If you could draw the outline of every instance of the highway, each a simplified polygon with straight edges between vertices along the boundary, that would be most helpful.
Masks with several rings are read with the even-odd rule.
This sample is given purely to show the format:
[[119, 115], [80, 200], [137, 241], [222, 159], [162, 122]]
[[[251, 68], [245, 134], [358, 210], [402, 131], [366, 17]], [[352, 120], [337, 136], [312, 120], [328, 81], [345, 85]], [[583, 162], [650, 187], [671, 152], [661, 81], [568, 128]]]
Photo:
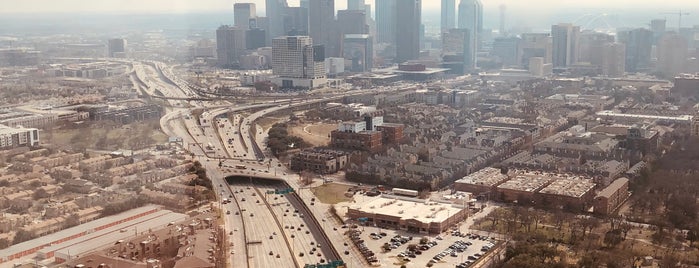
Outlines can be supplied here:
[[[146, 85], [144, 91], [151, 96], [167, 97], [167, 112], [160, 120], [162, 130], [168, 135], [182, 138], [184, 148], [195, 156], [206, 169], [220, 198], [232, 198], [233, 202], [221, 205], [224, 216], [224, 223], [231, 246], [229, 264], [243, 265], [247, 267], [290, 267], [289, 260], [294, 260], [293, 266], [299, 267], [324, 261], [343, 259], [350, 268], [368, 266], [359, 253], [346, 247], [347, 238], [338, 230], [339, 224], [329, 213], [329, 206], [318, 203], [312, 205], [313, 193], [298, 186], [298, 175], [292, 173], [274, 157], [266, 154], [265, 140], [268, 134], [256, 125], [256, 120], [267, 115], [291, 109], [306, 109], [356, 94], [386, 92], [386, 89], [372, 91], [362, 90], [328, 96], [309, 96], [305, 99], [275, 99], [252, 104], [236, 105], [225, 101], [203, 102], [187, 83], [175, 77], [169, 67], [161, 63], [148, 62], [144, 64], [133, 63], [138, 79]], [[302, 192], [283, 195], [260, 196], [278, 186], [258, 185], [259, 177], [285, 181], [287, 185]], [[228, 184], [224, 178], [237, 175], [250, 178], [248, 185]], [[202, 112], [200, 117], [193, 116], [198, 111]], [[245, 165], [244, 169], [236, 168], [237, 165]], [[340, 255], [338, 251], [350, 253]]]

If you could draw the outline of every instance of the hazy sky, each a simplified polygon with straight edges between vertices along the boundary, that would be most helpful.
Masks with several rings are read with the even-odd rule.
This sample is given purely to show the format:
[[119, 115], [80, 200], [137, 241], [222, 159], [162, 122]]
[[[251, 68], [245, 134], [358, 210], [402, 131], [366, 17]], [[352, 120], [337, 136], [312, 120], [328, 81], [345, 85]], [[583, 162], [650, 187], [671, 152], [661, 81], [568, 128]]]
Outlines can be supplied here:
[[[176, 13], [199, 12], [219, 12], [232, 9], [233, 3], [246, 2], [252, 2], [257, 4], [259, 13], [263, 14], [264, 6], [264, 0], [0, 0], [0, 13], [18, 13], [75, 12], [83, 13], [88, 12], [109, 12], [126, 13], [130, 12], [149, 13]], [[501, 4], [507, 4], [508, 10], [517, 11], [522, 11], [534, 9], [545, 10], [556, 10], [568, 8], [594, 7], [599, 8], [657, 8], [666, 11], [679, 8], [694, 9], [699, 8], [699, 1], [695, 0], [482, 0], [486, 9], [495, 8]], [[440, 6], [440, 0], [423, 0], [423, 9], [438, 10]], [[346, 6], [346, 0], [336, 0], [336, 8], [343, 10]], [[288, 0], [291, 6], [298, 5], [299, 0]], [[367, 3], [373, 4], [375, 0], [367, 0]], [[698, 17], [699, 14], [691, 14]]]

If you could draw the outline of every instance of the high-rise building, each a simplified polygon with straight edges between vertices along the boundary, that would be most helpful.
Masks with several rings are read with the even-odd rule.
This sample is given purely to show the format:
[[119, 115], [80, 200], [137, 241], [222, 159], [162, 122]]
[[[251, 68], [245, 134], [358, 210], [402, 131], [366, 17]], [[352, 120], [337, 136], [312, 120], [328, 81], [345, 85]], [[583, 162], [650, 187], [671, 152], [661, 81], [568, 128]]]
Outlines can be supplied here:
[[584, 31], [580, 34], [579, 49], [580, 47], [578, 62], [586, 62], [592, 65], [601, 66], [602, 64], [603, 47], [608, 44], [614, 43], [614, 36], [605, 33], [590, 31]]
[[402, 0], [397, 2], [396, 10], [396, 14], [400, 14], [396, 18], [396, 55], [395, 62], [400, 63], [410, 60], [418, 59], [420, 50], [420, 40], [421, 14], [422, 0]]
[[300, 7], [288, 7], [284, 19], [284, 31], [286, 35], [308, 35], [309, 19], [308, 8]]
[[112, 39], [108, 40], [108, 56], [110, 57], [114, 57], [121, 58], [126, 57], [127, 40], [122, 38], [118, 38], [116, 39]]
[[557, 25], [553, 25], [551, 30], [553, 53], [552, 59], [553, 67], [564, 67], [576, 63], [579, 55], [579, 45], [580, 27], [569, 24], [562, 23]]
[[654, 40], [652, 31], [643, 28], [633, 29], [634, 30], [620, 31], [617, 34], [618, 40], [624, 44], [625, 44], [626, 58], [625, 68], [627, 72], [643, 72], [648, 71], [650, 66], [652, 49]]
[[309, 0], [300, 0], [300, 7], [305, 8], [309, 8], [310, 4], [309, 5]]
[[334, 0], [310, 0], [309, 5], [309, 35], [316, 44], [323, 44], [325, 47], [325, 52], [328, 57], [339, 57], [340, 41], [341, 36], [335, 30], [335, 15]]
[[288, 6], [287, 0], [265, 0], [266, 6], [266, 10], [267, 24], [268, 28], [265, 29], [267, 33], [267, 39], [271, 40], [276, 37], [285, 35], [284, 30], [284, 15]]
[[377, 43], [386, 43], [395, 44], [396, 39], [396, 8], [397, 0], [381, 0], [375, 2], [375, 17], [377, 28]]
[[480, 43], [480, 34], [483, 30], [482, 25], [482, 16], [483, 12], [481, 0], [461, 0], [458, 9], [458, 28], [468, 29], [470, 34], [469, 43], [470, 50], [464, 58], [473, 61], [465, 64], [471, 66], [476, 66], [476, 56]]
[[653, 19], [650, 24], [650, 28], [653, 34], [654, 45], [655, 44], [656, 44], [660, 38], [666, 31], [666, 19]]
[[456, 7], [455, 0], [441, 0], [441, 33], [449, 30], [455, 28], [456, 22]]
[[339, 10], [337, 14], [337, 29], [342, 35], [349, 34], [368, 34], [368, 27], [365, 22], [366, 22], [366, 15], [364, 10]]
[[[459, 69], [453, 72], [463, 74], [464, 72], [468, 72], [474, 69], [473, 62], [475, 62], [471, 59], [470, 48], [471, 43], [470, 41], [471, 35], [469, 29], [450, 29], [442, 33], [442, 53], [444, 62], [449, 62], [452, 69]], [[461, 61], [461, 65], [456, 67], [457, 59]]]
[[313, 45], [312, 39], [308, 36], [284, 36], [273, 39], [272, 44], [272, 66], [273, 74], [279, 77], [272, 81], [284, 88], [293, 88], [297, 87], [306, 88], [313, 88], [322, 86], [326, 84], [325, 67], [325, 60], [324, 49], [322, 45]]
[[602, 65], [602, 74], [609, 77], [619, 77], [624, 75], [625, 71], [626, 53], [624, 44], [620, 43], [606, 43], [602, 48]]
[[521, 66], [524, 67], [528, 66], [530, 62], [529, 59], [533, 57], [541, 57], [545, 61], [541, 64], [552, 63], [552, 41], [551, 36], [547, 33], [523, 33], [521, 35], [522, 41], [521, 45], [522, 51], [522, 57]]
[[244, 29], [250, 29], [250, 19], [255, 18], [256, 16], [256, 5], [253, 3], [234, 3], [234, 26]]
[[676, 33], [671, 32], [663, 35], [658, 42], [657, 49], [657, 71], [666, 76], [673, 76], [685, 71], [685, 67], [688, 53], [688, 42], [684, 37]]
[[245, 37], [246, 33], [245, 29], [243, 29], [226, 25], [221, 25], [216, 32], [217, 53], [218, 65], [224, 67], [230, 67], [237, 66], [238, 64], [239, 57], [246, 47]]
[[350, 10], [365, 10], [365, 0], [347, 0], [347, 9]]
[[522, 40], [518, 37], [498, 37], [493, 41], [492, 55], [496, 57], [504, 66], [517, 66], [521, 64], [521, 42]]
[[253, 28], [246, 30], [245, 37], [246, 45], [246, 49], [257, 49], [261, 47], [265, 47], [266, 45], [266, 35], [265, 30], [258, 28]]
[[344, 70], [352, 72], [370, 72], [373, 67], [373, 42], [371, 37], [366, 34], [345, 34], [343, 40], [343, 55], [345, 66]]

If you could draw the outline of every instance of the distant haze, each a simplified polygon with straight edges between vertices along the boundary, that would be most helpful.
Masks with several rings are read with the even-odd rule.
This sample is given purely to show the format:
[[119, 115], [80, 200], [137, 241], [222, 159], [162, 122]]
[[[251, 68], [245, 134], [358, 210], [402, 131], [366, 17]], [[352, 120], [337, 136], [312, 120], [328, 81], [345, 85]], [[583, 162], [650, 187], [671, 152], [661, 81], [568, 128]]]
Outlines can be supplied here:
[[[139, 27], [152, 27], [161, 28], [188, 20], [186, 27], [214, 28], [221, 24], [233, 24], [233, 5], [237, 3], [252, 2], [257, 4], [257, 14], [264, 17], [265, 11], [264, 0], [84, 0], [0, 0], [0, 14], [19, 14], [19, 16], [0, 16], [0, 24], [9, 23], [13, 30], [20, 30], [20, 24], [38, 28], [53, 25], [52, 21], [61, 24], [70, 22], [76, 25], [84, 23], [88, 26], [93, 23], [99, 24], [100, 14], [119, 15], [109, 19], [113, 22], [129, 23], [130, 19], [120, 19], [120, 17], [132, 17], [131, 13], [148, 14], [183, 14], [178, 16], [156, 16], [148, 20], [149, 25], [138, 24]], [[646, 27], [650, 20], [666, 18], [668, 29], [677, 28], [679, 16], [661, 13], [683, 11], [691, 14], [682, 18], [683, 28], [699, 24], [699, 0], [536, 0], [482, 0], [484, 7], [484, 27], [497, 29], [499, 23], [498, 6], [504, 3], [507, 7], [506, 16], [506, 28], [517, 27], [539, 32], [550, 30], [550, 25], [561, 22], [572, 22], [587, 28], [603, 27], [607, 28]], [[428, 27], [429, 31], [438, 31], [441, 0], [423, 0], [423, 21]], [[61, 20], [55, 20], [56, 16], [46, 15], [35, 17], [30, 15], [38, 13], [59, 13]], [[346, 9], [346, 0], [336, 0], [336, 9]], [[203, 13], [216, 13], [216, 15], [195, 17], [185, 14], [201, 14]], [[288, 0], [290, 6], [299, 6], [299, 0]], [[71, 14], [66, 21], [62, 15]], [[375, 0], [366, 0], [373, 6]], [[7, 31], [11, 29], [0, 29], [0, 33]], [[139, 20], [133, 20], [136, 25]]]

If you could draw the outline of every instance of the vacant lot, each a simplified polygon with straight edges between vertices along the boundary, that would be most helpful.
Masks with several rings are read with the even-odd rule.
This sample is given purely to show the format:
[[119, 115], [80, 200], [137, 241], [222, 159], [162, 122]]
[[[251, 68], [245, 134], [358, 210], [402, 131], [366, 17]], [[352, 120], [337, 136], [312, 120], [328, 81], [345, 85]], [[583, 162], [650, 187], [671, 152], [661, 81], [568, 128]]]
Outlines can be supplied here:
[[352, 199], [345, 196], [344, 193], [351, 187], [349, 186], [340, 184], [332, 183], [327, 183], [317, 187], [311, 188], [311, 190], [316, 196], [320, 202], [328, 204], [336, 204], [342, 202], [350, 201]]
[[322, 123], [318, 124], [308, 124], [297, 126], [291, 127], [289, 130], [292, 135], [300, 137], [305, 141], [313, 146], [325, 146], [329, 144], [330, 140], [330, 132], [338, 127], [336, 124], [325, 124]]
[[82, 125], [74, 127], [50, 130], [43, 133], [43, 138], [46, 142], [54, 145], [60, 148], [70, 148], [75, 150], [92, 149], [105, 150], [128, 149], [139, 149], [151, 146], [160, 143], [166, 142], [168, 138], [159, 128], [159, 121], [158, 119], [124, 125], [118, 125], [108, 122], [87, 122]]

